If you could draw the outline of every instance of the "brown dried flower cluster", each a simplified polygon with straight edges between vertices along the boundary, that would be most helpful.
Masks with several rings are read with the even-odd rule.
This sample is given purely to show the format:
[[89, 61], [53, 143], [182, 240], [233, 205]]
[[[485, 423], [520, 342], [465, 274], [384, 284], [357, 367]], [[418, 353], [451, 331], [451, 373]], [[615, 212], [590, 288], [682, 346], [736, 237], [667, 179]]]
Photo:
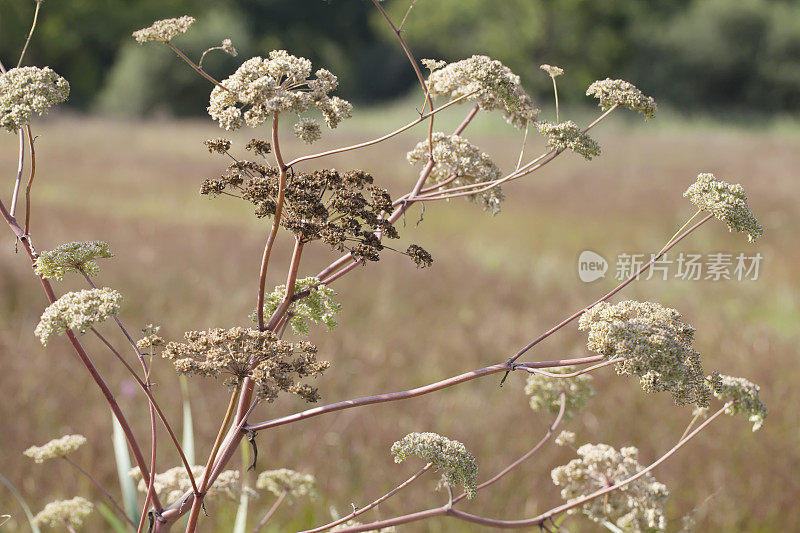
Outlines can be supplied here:
[[317, 347], [308, 341], [293, 343], [278, 339], [273, 332], [239, 327], [226, 330], [218, 328], [205, 331], [190, 331], [183, 334], [188, 343], [169, 342], [161, 355], [172, 361], [179, 373], [215, 377], [224, 374], [230, 375], [229, 384], [236, 385], [246, 377], [251, 377], [256, 385], [256, 394], [264, 400], [273, 401], [280, 392], [291, 392], [310, 402], [318, 401], [319, 395], [317, 389], [306, 384], [300, 384], [299, 380], [309, 376], [318, 377], [330, 364], [326, 361], [318, 361], [316, 357]]

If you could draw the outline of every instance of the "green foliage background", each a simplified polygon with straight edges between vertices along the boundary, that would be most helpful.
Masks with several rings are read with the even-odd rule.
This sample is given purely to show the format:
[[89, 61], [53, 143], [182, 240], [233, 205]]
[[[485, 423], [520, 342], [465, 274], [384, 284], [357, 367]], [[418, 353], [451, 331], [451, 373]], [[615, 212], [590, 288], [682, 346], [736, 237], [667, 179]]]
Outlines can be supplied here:
[[[501, 0], [417, 0], [403, 30], [417, 56], [457, 60], [476, 53], [488, 54], [507, 63], [534, 93], [547, 91], [549, 81], [537, 68], [542, 62], [564, 66], [568, 73], [560, 80], [563, 99], [579, 98], [590, 81], [608, 76], [627, 78], [660, 101], [690, 108], [734, 112], [800, 111], [800, 4], [787, 0]], [[386, 100], [407, 92], [415, 83], [389, 29], [368, 0], [80, 0], [61, 2], [51, 0], [44, 3], [37, 38], [32, 42], [26, 64], [48, 64], [70, 80], [73, 88], [71, 106], [136, 115], [167, 112], [182, 115], [199, 113], [207, 103], [207, 90], [188, 69], [178, 68], [174, 55], [165, 50], [144, 49], [133, 42], [129, 33], [160, 18], [192, 14], [199, 22], [192, 31], [175, 42], [193, 57], [229, 36], [241, 52], [237, 59], [212, 54], [206, 65], [210, 73], [224, 77], [246, 58], [280, 47], [312, 59], [315, 64], [331, 69], [342, 80], [341, 95], [356, 101]], [[29, 27], [34, 1], [0, 0], [0, 59], [13, 64]], [[398, 24], [408, 8], [410, 0], [388, 0], [383, 3]]]

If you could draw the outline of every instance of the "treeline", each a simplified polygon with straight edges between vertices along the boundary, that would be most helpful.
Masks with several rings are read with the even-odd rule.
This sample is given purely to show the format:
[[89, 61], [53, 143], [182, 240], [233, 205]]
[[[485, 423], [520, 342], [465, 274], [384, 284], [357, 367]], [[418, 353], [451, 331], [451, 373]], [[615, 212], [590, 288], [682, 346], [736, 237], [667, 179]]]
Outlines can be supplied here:
[[[402, 30], [418, 57], [454, 61], [480, 52], [501, 60], [519, 74], [535, 96], [548, 90], [550, 79], [537, 68], [542, 62], [563, 66], [567, 73], [559, 80], [562, 99], [578, 98], [592, 80], [608, 77], [625, 77], [662, 102], [671, 102], [683, 108], [769, 112], [800, 111], [800, 3], [788, 0], [416, 0]], [[341, 77], [341, 95], [355, 101], [377, 101], [399, 96], [413, 87], [414, 78], [384, 21], [369, 0], [87, 0], [66, 2], [50, 0], [43, 3], [36, 35], [26, 56], [26, 64], [50, 65], [72, 83], [71, 105], [81, 108], [139, 115], [158, 113], [193, 114], [207, 106], [209, 88], [162, 46], [137, 46], [129, 36], [132, 31], [149, 25], [155, 19], [191, 14], [199, 20], [193, 29], [175, 42], [193, 58], [229, 36], [241, 53], [237, 58], [212, 53], [204, 64], [210, 73], [224, 78], [245, 59], [280, 47], [313, 60], [315, 65], [325, 66]], [[28, 31], [35, 3], [27, 0], [0, 0], [0, 57], [7, 66], [14, 66]], [[398, 24], [404, 17], [412, 0], [386, 0], [383, 4]]]

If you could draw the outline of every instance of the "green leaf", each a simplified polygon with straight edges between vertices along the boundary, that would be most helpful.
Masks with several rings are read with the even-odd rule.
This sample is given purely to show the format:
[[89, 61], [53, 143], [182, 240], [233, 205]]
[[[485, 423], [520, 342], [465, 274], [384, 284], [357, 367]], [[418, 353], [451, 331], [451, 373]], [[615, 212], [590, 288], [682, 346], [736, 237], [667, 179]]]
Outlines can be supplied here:
[[128, 533], [128, 530], [125, 525], [108, 506], [101, 502], [96, 505], [98, 511], [105, 519], [113, 529], [116, 533]]
[[138, 525], [139, 518], [136, 482], [127, 474], [131, 469], [131, 463], [128, 449], [128, 445], [122, 427], [116, 419], [112, 417], [113, 427], [113, 445], [119, 481], [122, 494], [123, 505], [128, 515], [134, 523]]
[[187, 379], [185, 375], [179, 376], [183, 408], [183, 421], [182, 446], [184, 453], [189, 464], [195, 464], [195, 452], [194, 439], [193, 420]]
[[249, 482], [248, 470], [249, 464], [249, 443], [243, 439], [241, 445], [242, 465], [241, 484], [242, 490], [236, 517], [232, 533], [245, 533], [247, 525], [247, 518], [249, 498], [249, 490], [248, 492]]

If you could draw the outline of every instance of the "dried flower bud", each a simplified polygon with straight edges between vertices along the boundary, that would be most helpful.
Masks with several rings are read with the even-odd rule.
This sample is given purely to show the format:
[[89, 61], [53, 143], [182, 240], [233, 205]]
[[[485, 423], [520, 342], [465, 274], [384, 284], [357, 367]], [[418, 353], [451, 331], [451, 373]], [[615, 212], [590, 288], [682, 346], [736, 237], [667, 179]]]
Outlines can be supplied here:
[[747, 205], [747, 198], [741, 185], [737, 184], [733, 185], [718, 179], [711, 173], [702, 173], [697, 176], [697, 181], [688, 188], [684, 194], [690, 201], [700, 209], [710, 213], [727, 224], [730, 231], [735, 231], [747, 233], [749, 242], [753, 241], [763, 233], [763, 228]]
[[291, 500], [295, 500], [302, 497], [309, 497], [313, 499], [317, 496], [316, 487], [316, 480], [313, 475], [300, 473], [289, 469], [263, 471], [258, 477], [256, 483], [256, 488], [266, 490], [279, 497], [284, 493]]
[[311, 144], [321, 138], [321, 129], [318, 121], [310, 118], [301, 118], [294, 126], [294, 132], [296, 136], [307, 144]]
[[544, 121], [540, 121], [535, 124], [540, 134], [547, 136], [548, 140], [547, 145], [551, 150], [562, 151], [569, 149], [589, 160], [596, 156], [600, 155], [600, 146], [588, 134], [584, 132], [572, 121], [563, 122], [556, 124]]
[[[627, 531], [636, 531], [665, 530], [667, 521], [664, 506], [669, 491], [665, 485], [656, 481], [652, 474], [648, 473], [618, 490], [613, 491], [600, 498], [596, 498], [568, 511], [571, 515], [580, 511], [590, 519], [599, 523], [608, 521]], [[634, 447], [623, 448], [619, 451], [606, 444], [586, 444], [577, 449], [578, 458], [552, 470], [551, 475], [554, 484], [561, 487], [561, 497], [568, 502], [626, 480], [642, 470], [641, 466], [638, 462], [638, 450]]]
[[31, 458], [38, 464], [52, 458], [63, 457], [81, 447], [87, 440], [83, 435], [75, 434], [73, 435], [66, 435], [60, 438], [52, 440], [41, 446], [33, 446], [24, 451], [24, 455]]
[[545, 64], [540, 65], [540, 69], [546, 72], [553, 78], [560, 76], [564, 74], [564, 70], [557, 66], [553, 66]]
[[168, 42], [178, 35], [186, 33], [196, 21], [193, 17], [189, 16], [181, 16], [183, 17], [166, 19], [156, 21], [149, 27], [135, 31], [132, 35], [136, 40], [140, 44], [151, 41], [164, 42]]
[[53, 250], [41, 252], [35, 261], [34, 270], [41, 278], [62, 280], [65, 273], [71, 272], [82, 273], [91, 276], [95, 275], [100, 271], [95, 259], [100, 258], [110, 258], [114, 256], [109, 250], [107, 243], [100, 241], [91, 241], [87, 242], [72, 242], [60, 245]]
[[95, 324], [103, 321], [112, 316], [116, 316], [120, 308], [122, 297], [120, 293], [109, 288], [91, 289], [67, 293], [45, 309], [35, 330], [35, 334], [45, 346], [52, 335], [64, 333], [67, 329], [83, 334]]
[[219, 138], [211, 139], [204, 141], [204, 143], [208, 149], [209, 153], [218, 152], [216, 153], [225, 154], [230, 150], [231, 146], [231, 141], [227, 139]]
[[245, 145], [245, 149], [253, 152], [258, 155], [265, 156], [271, 152], [271, 144], [266, 141], [253, 138]]
[[232, 43], [232, 39], [227, 38], [222, 41], [220, 48], [226, 53], [234, 57], [238, 56], [238, 52]]
[[455, 441], [434, 433], [428, 432], [424, 433], [411, 433], [392, 445], [391, 452], [397, 464], [412, 456], [416, 456], [427, 462], [431, 462], [438, 469], [442, 470], [445, 482], [450, 486], [463, 485], [468, 498], [472, 498], [476, 493], [478, 467], [474, 457], [461, 442]]
[[48, 67], [19, 67], [10, 69], [4, 74], [0, 74], [0, 127], [14, 133], [31, 122], [33, 113], [40, 115], [44, 114], [48, 109], [65, 101], [69, 95], [70, 87], [68, 82]]
[[406, 252], [411, 258], [413, 262], [417, 265], [417, 268], [424, 268], [432, 266], [433, 260], [431, 254], [418, 245], [411, 244], [408, 248]]
[[33, 519], [33, 523], [38, 526], [63, 527], [66, 521], [71, 527], [79, 527], [83, 525], [84, 519], [94, 510], [94, 505], [88, 500], [82, 497], [77, 497], [70, 500], [55, 501], [47, 504], [44, 509], [37, 514]]
[[744, 378], [733, 377], [720, 374], [716, 374], [708, 377], [712, 381], [713, 395], [724, 402], [731, 401], [735, 402], [724, 412], [732, 416], [740, 413], [749, 416], [749, 422], [753, 422], [753, 432], [761, 428], [768, 413], [767, 407], [761, 401], [759, 397], [760, 387]]
[[683, 321], [680, 312], [651, 302], [624, 301], [614, 305], [602, 302], [585, 312], [579, 320], [579, 330], [588, 330], [587, 347], [608, 359], [619, 358], [624, 360], [615, 365], [616, 374], [640, 376], [640, 384], [645, 392], [669, 391], [677, 405], [695, 404], [704, 408], [709, 404], [710, 392], [705, 382], [699, 354], [692, 348], [695, 329]]
[[[553, 414], [557, 414], [561, 407], [561, 393], [565, 393], [565, 416], [569, 418], [584, 407], [587, 401], [596, 394], [589, 384], [592, 378], [589, 374], [580, 374], [574, 377], [566, 378], [556, 378], [540, 374], [534, 373], [528, 376], [525, 388], [525, 393], [530, 396], [530, 407], [535, 411], [546, 410]], [[547, 370], [552, 373], [571, 373], [575, 371], [575, 367], [559, 367]]]
[[590, 85], [586, 92], [586, 96], [593, 96], [600, 100], [599, 105], [604, 111], [609, 109], [615, 105], [619, 105], [637, 111], [645, 116], [645, 119], [653, 118], [657, 109], [657, 105], [652, 97], [646, 96], [637, 88], [628, 82], [620, 79], [612, 80], [608, 78], [601, 81], [596, 81]]

